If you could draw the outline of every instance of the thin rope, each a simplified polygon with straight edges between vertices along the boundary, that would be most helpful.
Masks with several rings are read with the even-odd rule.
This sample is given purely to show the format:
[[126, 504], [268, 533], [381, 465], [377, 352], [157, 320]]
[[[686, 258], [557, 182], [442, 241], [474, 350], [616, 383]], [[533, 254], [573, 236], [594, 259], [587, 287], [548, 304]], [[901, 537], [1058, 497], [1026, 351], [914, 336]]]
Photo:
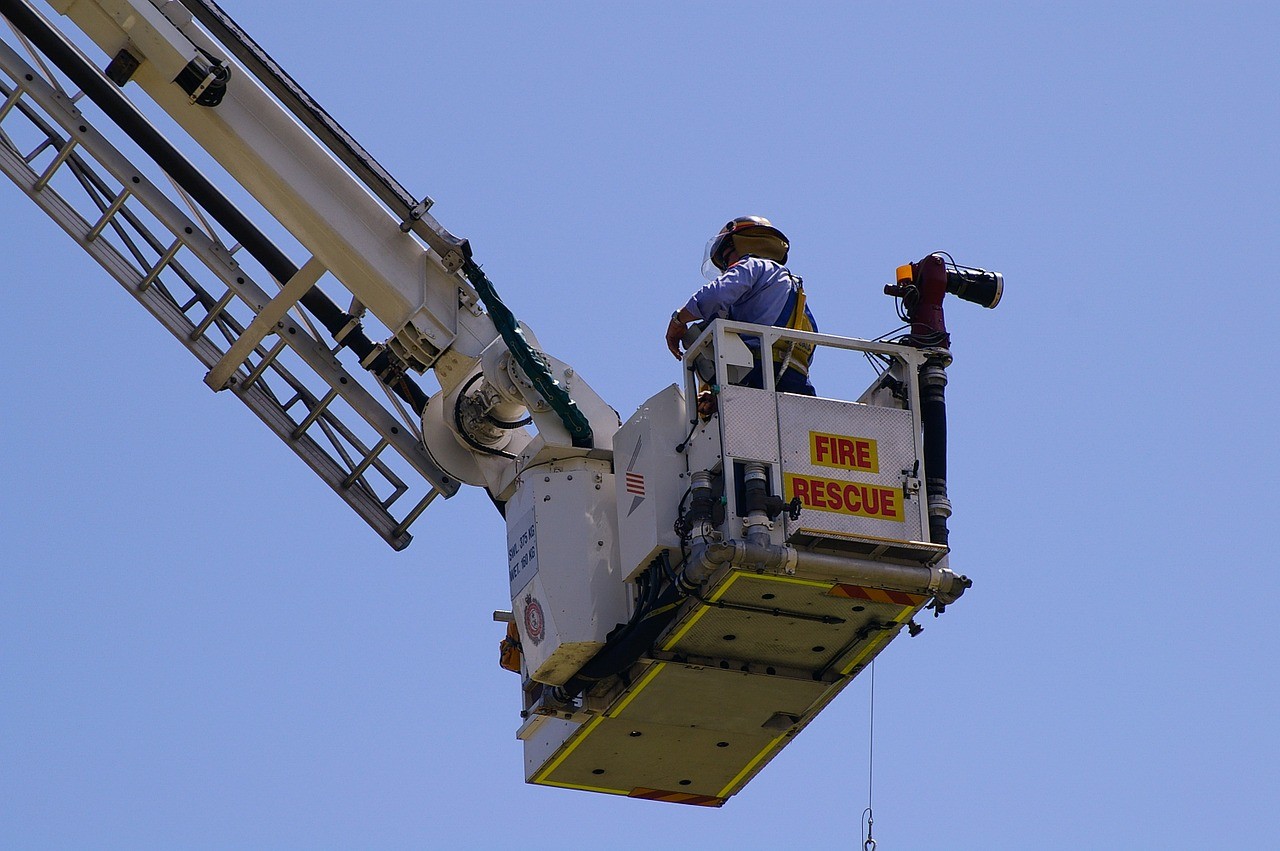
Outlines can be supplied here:
[[875, 851], [877, 844], [872, 834], [873, 818], [872, 800], [874, 772], [874, 724], [875, 702], [875, 662], [873, 659], [870, 666], [869, 728], [868, 759], [868, 805], [863, 814], [863, 823], [865, 830], [863, 846], [864, 851]]

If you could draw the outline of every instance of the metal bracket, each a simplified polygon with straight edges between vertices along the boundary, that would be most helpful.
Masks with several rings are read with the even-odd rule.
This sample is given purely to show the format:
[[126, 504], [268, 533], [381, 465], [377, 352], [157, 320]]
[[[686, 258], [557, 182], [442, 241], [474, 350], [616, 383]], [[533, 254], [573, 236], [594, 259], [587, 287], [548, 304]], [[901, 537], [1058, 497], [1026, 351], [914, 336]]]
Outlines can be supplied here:
[[908, 470], [908, 475], [904, 475], [903, 488], [905, 498], [909, 499], [919, 494], [922, 486], [922, 481], [917, 477], [910, 475]]
[[377, 343], [365, 358], [360, 361], [360, 365], [367, 370], [374, 361], [386, 351], [386, 346], [381, 343]]
[[134, 73], [140, 66], [141, 60], [129, 51], [127, 47], [122, 47], [108, 64], [104, 71], [105, 76], [121, 88], [131, 79]]
[[211, 64], [206, 68], [201, 68], [200, 63], [193, 59], [179, 74], [173, 81], [181, 87], [189, 96], [189, 103], [208, 107], [217, 107], [225, 96], [226, 88], [231, 75], [231, 70], [219, 60], [211, 58]]
[[441, 261], [446, 271], [451, 274], [458, 272], [461, 269], [465, 259], [462, 252], [458, 249], [454, 248], [449, 250], [441, 257]]
[[361, 327], [361, 316], [353, 315], [349, 321], [333, 336], [334, 341], [341, 346], [347, 336], [355, 329]]
[[483, 311], [476, 294], [466, 288], [458, 287], [459, 306], [476, 316], [482, 315]]
[[400, 226], [401, 231], [407, 233], [411, 230], [414, 223], [420, 221], [427, 213], [435, 203], [431, 196], [426, 196], [419, 202], [409, 209], [405, 219], [402, 222]]

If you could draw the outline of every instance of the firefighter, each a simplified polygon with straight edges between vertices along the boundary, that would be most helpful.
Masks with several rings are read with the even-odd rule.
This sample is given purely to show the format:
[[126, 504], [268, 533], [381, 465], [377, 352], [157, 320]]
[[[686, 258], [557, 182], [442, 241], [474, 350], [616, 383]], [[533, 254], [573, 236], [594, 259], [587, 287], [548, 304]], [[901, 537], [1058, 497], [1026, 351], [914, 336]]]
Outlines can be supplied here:
[[[680, 349], [691, 321], [708, 322], [717, 318], [808, 331], [817, 331], [816, 323], [807, 306], [801, 279], [785, 268], [790, 244], [784, 234], [763, 217], [743, 216], [731, 220], [707, 243], [702, 273], [711, 281], [693, 294], [681, 309], [673, 313], [665, 335], [668, 347], [677, 360], [682, 357]], [[771, 360], [777, 391], [815, 396], [815, 391], [807, 376], [814, 346], [807, 344], [776, 344]], [[743, 336], [743, 340], [753, 352], [755, 365], [741, 384], [759, 388], [764, 387], [759, 338]]]

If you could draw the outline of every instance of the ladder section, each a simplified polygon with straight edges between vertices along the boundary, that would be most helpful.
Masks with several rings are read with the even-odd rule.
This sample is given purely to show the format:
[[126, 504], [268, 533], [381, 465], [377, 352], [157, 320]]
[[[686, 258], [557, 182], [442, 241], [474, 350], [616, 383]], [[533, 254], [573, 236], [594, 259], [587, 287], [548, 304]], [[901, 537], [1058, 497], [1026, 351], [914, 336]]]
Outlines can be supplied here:
[[437, 466], [422, 444], [415, 415], [365, 370], [350, 372], [337, 360], [341, 347], [328, 348], [296, 302], [326, 271], [315, 259], [308, 263], [272, 297], [262, 288], [209, 228], [188, 214], [92, 126], [70, 97], [28, 64], [7, 42], [0, 42], [0, 169], [63, 229], [209, 370], [205, 382], [215, 390], [229, 389], [396, 550], [410, 543], [409, 527], [437, 496], [456, 493], [459, 484]]

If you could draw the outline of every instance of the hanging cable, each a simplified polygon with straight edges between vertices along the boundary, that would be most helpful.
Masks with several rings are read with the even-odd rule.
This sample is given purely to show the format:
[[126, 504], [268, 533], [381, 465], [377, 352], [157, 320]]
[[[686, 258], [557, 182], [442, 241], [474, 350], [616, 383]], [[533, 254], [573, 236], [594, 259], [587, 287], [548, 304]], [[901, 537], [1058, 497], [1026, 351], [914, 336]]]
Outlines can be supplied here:
[[875, 700], [875, 662], [873, 658], [870, 667], [869, 729], [868, 760], [868, 804], [863, 814], [864, 840], [863, 845], [864, 851], [875, 851], [877, 843], [873, 837], [873, 812], [872, 799], [874, 771], [874, 722]]

